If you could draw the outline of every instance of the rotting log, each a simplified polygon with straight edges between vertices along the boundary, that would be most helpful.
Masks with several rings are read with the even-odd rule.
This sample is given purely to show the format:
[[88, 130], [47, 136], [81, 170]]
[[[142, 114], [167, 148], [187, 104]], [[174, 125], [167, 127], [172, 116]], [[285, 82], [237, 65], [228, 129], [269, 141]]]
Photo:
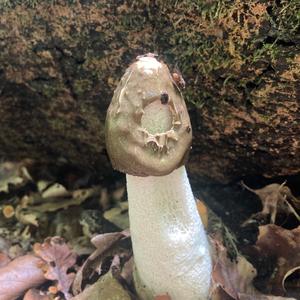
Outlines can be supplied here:
[[116, 84], [126, 68], [137, 55], [149, 52], [157, 52], [166, 63], [181, 70], [188, 86], [184, 93], [190, 111], [194, 132], [194, 140], [189, 165], [190, 173], [224, 181], [233, 180], [244, 176], [255, 175], [275, 176], [297, 174], [300, 170], [300, 141], [299, 83], [300, 65], [299, 42], [299, 18], [297, 0], [263, 1], [258, 0], [210, 1], [111, 1], [46, 1], [30, 0], [23, 4], [16, 0], [7, 0], [0, 5], [0, 155], [2, 159], [17, 160], [28, 158], [46, 162], [64, 161], [102, 173], [111, 171], [105, 151], [103, 127], [106, 111]]

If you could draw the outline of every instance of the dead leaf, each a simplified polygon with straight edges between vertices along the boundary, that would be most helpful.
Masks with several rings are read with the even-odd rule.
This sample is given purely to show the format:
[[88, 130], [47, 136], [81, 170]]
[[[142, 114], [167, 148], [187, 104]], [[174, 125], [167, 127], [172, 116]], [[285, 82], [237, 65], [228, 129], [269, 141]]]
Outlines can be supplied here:
[[[127, 230], [125, 230], [121, 232], [117, 232], [101, 234], [97, 235], [91, 239], [92, 244], [102, 253], [112, 247], [115, 243], [121, 239], [129, 237], [129, 231]], [[100, 254], [98, 253], [94, 255], [98, 256]]]
[[46, 281], [41, 267], [43, 265], [43, 261], [39, 258], [33, 255], [26, 255], [17, 258], [5, 266], [0, 269], [0, 300], [12, 300], [17, 298], [30, 288], [38, 286]]
[[125, 230], [121, 232], [108, 233], [104, 234], [100, 234], [94, 237], [91, 241], [97, 249], [89, 256], [76, 274], [73, 284], [72, 289], [74, 295], [81, 293], [82, 289], [82, 282], [84, 277], [90, 276], [94, 273], [96, 268], [98, 269], [98, 273], [101, 274], [101, 265], [104, 258], [109, 255], [115, 256], [117, 249], [117, 244], [119, 241], [129, 237], [129, 231]]
[[269, 295], [255, 295], [239, 294], [239, 300], [297, 300], [294, 298], [290, 298], [277, 296]]
[[102, 299], [117, 300], [121, 299], [124, 300], [128, 300], [132, 299], [129, 294], [116, 279], [112, 276], [111, 272], [108, 272], [95, 283], [88, 287], [84, 289], [84, 291], [71, 299], [74, 300], [95, 300]]
[[74, 278], [75, 274], [73, 273], [67, 273], [70, 268], [73, 267], [76, 261], [76, 254], [71, 251], [69, 247], [62, 238], [58, 237], [46, 238], [43, 244], [37, 243], [34, 246], [34, 252], [46, 262], [47, 266], [45, 274], [44, 274], [47, 279], [57, 281], [56, 289], [63, 293], [66, 299], [70, 299], [71, 295], [69, 294], [69, 290]]
[[[265, 295], [258, 291], [253, 285], [253, 279], [256, 277], [257, 271], [247, 259], [239, 254], [236, 260], [230, 260], [227, 254], [226, 248], [218, 241], [213, 241], [215, 251], [214, 265], [212, 275], [212, 280], [213, 280], [211, 296], [213, 300], [228, 300], [232, 299], [237, 300], [278, 300], [283, 299], [296, 300], [293, 298], [285, 298], [268, 295]], [[222, 289], [226, 295], [219, 290]]]
[[[46, 202], [44, 201], [40, 202], [43, 204], [35, 205], [31, 205], [26, 208], [30, 210], [35, 213], [50, 212], [56, 211], [60, 209], [65, 209], [69, 207], [69, 206], [73, 206], [80, 205], [89, 198], [100, 193], [100, 186], [90, 188], [76, 190], [70, 193], [71, 197], [71, 198], [67, 197], [63, 197], [59, 196], [49, 198], [48, 197]], [[34, 200], [38, 203], [43, 199], [40, 195], [36, 194], [35, 196], [38, 200]], [[56, 193], [55, 190], [54, 193]]]
[[131, 285], [133, 281], [133, 277], [134, 261], [133, 256], [131, 256], [129, 260], [125, 262], [125, 263], [122, 269], [120, 276], [126, 281], [128, 285]]
[[129, 227], [128, 207], [128, 202], [118, 202], [116, 206], [108, 210], [107, 210], [103, 213], [103, 217], [115, 225], [119, 228], [124, 230], [125, 229]]
[[54, 183], [43, 190], [41, 196], [46, 199], [49, 198], [58, 198], [67, 197], [71, 195], [71, 192], [70, 192], [62, 185], [58, 183]]
[[292, 214], [300, 221], [300, 217], [292, 205], [299, 205], [299, 201], [293, 196], [289, 188], [285, 184], [287, 183], [278, 184], [276, 183], [268, 185], [260, 189], [252, 189], [247, 186], [242, 182], [242, 186], [248, 190], [256, 194], [260, 199], [262, 203], [263, 207], [262, 211], [253, 215], [246, 221], [245, 221], [243, 225], [247, 225], [254, 219], [260, 216], [266, 215], [270, 215], [270, 223], [274, 225], [276, 217], [278, 211], [287, 215]]
[[5, 162], [0, 164], [0, 192], [8, 192], [9, 190], [9, 185], [19, 186], [23, 185], [30, 180], [32, 180], [31, 177], [28, 172], [26, 166], [30, 165], [31, 162], [29, 160], [18, 163], [9, 162]]
[[214, 248], [216, 252], [215, 256], [217, 257], [215, 261], [212, 274], [213, 284], [213, 289], [219, 286], [230, 296], [234, 299], [238, 299], [239, 292], [250, 293], [254, 293], [254, 288], [252, 282], [256, 275], [256, 271], [254, 267], [242, 256], [238, 256], [236, 260], [231, 261], [228, 257], [226, 248], [218, 241], [214, 241]]
[[24, 208], [20, 205], [18, 205], [15, 211], [15, 215], [17, 220], [21, 223], [27, 225], [31, 224], [37, 227], [39, 226], [38, 221], [38, 219], [41, 215], [42, 214], [34, 210], [32, 211], [26, 208]]
[[284, 286], [286, 278], [300, 267], [300, 226], [292, 230], [288, 230], [273, 224], [263, 226], [259, 226], [259, 234], [258, 239], [254, 247], [254, 253], [267, 261], [271, 256], [276, 262], [276, 266], [274, 269], [271, 277], [266, 284], [269, 287], [268, 292], [280, 295], [285, 295], [285, 288]]

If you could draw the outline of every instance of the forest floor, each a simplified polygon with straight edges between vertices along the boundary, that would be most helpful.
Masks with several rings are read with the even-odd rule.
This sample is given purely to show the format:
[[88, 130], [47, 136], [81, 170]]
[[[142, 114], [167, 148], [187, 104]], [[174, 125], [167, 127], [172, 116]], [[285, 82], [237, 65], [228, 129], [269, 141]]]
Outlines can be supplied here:
[[[23, 299], [27, 300], [40, 299], [44, 300], [85, 299], [138, 299], [133, 287], [132, 280], [133, 259], [130, 238], [128, 216], [128, 205], [126, 197], [125, 179], [121, 174], [115, 173], [109, 178], [100, 179], [89, 173], [67, 166], [57, 167], [34, 165], [29, 161], [17, 163], [4, 162], [0, 166], [0, 300]], [[212, 300], [246, 299], [251, 300], [300, 299], [300, 176], [268, 179], [261, 177], [245, 178], [239, 181], [228, 184], [215, 183], [205, 179], [191, 178], [191, 183], [197, 202], [198, 211], [209, 234], [214, 262], [211, 297]], [[157, 295], [156, 300], [170, 299], [169, 295]]]

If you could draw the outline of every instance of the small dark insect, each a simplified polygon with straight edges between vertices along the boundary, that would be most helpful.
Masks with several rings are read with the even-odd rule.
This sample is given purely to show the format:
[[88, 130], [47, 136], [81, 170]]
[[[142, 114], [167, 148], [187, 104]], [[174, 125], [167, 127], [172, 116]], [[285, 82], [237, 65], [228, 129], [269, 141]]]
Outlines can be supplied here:
[[169, 100], [169, 96], [167, 92], [165, 91], [163, 91], [160, 96], [161, 103], [163, 104], [167, 104]]

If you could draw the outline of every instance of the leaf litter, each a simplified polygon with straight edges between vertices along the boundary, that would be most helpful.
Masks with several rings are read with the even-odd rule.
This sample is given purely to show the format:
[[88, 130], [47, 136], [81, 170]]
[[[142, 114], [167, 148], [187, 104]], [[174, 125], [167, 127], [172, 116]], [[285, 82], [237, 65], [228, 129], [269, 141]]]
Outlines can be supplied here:
[[74, 266], [76, 262], [76, 254], [72, 252], [68, 246], [65, 242], [61, 237], [52, 237], [45, 240], [43, 244], [38, 243], [34, 244], [33, 249], [35, 254], [46, 262], [46, 267], [45, 265], [43, 269], [45, 278], [56, 282], [55, 286], [57, 290], [63, 293], [66, 299], [70, 299], [71, 297], [69, 290], [73, 281], [75, 276], [75, 272], [68, 272], [68, 270]]
[[[58, 178], [54, 176], [32, 176], [29, 161], [22, 163], [6, 163], [0, 167], [0, 299], [50, 300], [76, 299], [74, 300], [98, 299], [99, 295], [104, 299], [117, 296], [121, 299], [138, 299], [133, 284], [134, 259], [132, 253], [129, 230], [125, 230], [128, 223], [128, 205], [123, 180], [117, 182], [115, 186], [105, 186], [92, 180], [89, 174], [78, 175], [67, 173]], [[286, 181], [270, 184], [258, 189], [253, 189], [242, 183], [243, 187], [257, 196], [262, 203], [262, 210], [250, 216], [240, 224], [241, 231], [254, 224], [258, 231], [257, 241], [251, 245], [241, 245], [238, 237], [205, 205], [206, 199], [201, 196], [201, 202], [197, 201], [197, 207], [210, 235], [214, 261], [212, 279], [211, 300], [264, 300], [299, 299], [300, 291], [300, 245], [299, 227], [300, 200], [294, 196]], [[172, 300], [167, 294], [156, 295], [155, 300]], [[293, 217], [292, 227], [283, 227], [290, 223], [280, 221]]]

